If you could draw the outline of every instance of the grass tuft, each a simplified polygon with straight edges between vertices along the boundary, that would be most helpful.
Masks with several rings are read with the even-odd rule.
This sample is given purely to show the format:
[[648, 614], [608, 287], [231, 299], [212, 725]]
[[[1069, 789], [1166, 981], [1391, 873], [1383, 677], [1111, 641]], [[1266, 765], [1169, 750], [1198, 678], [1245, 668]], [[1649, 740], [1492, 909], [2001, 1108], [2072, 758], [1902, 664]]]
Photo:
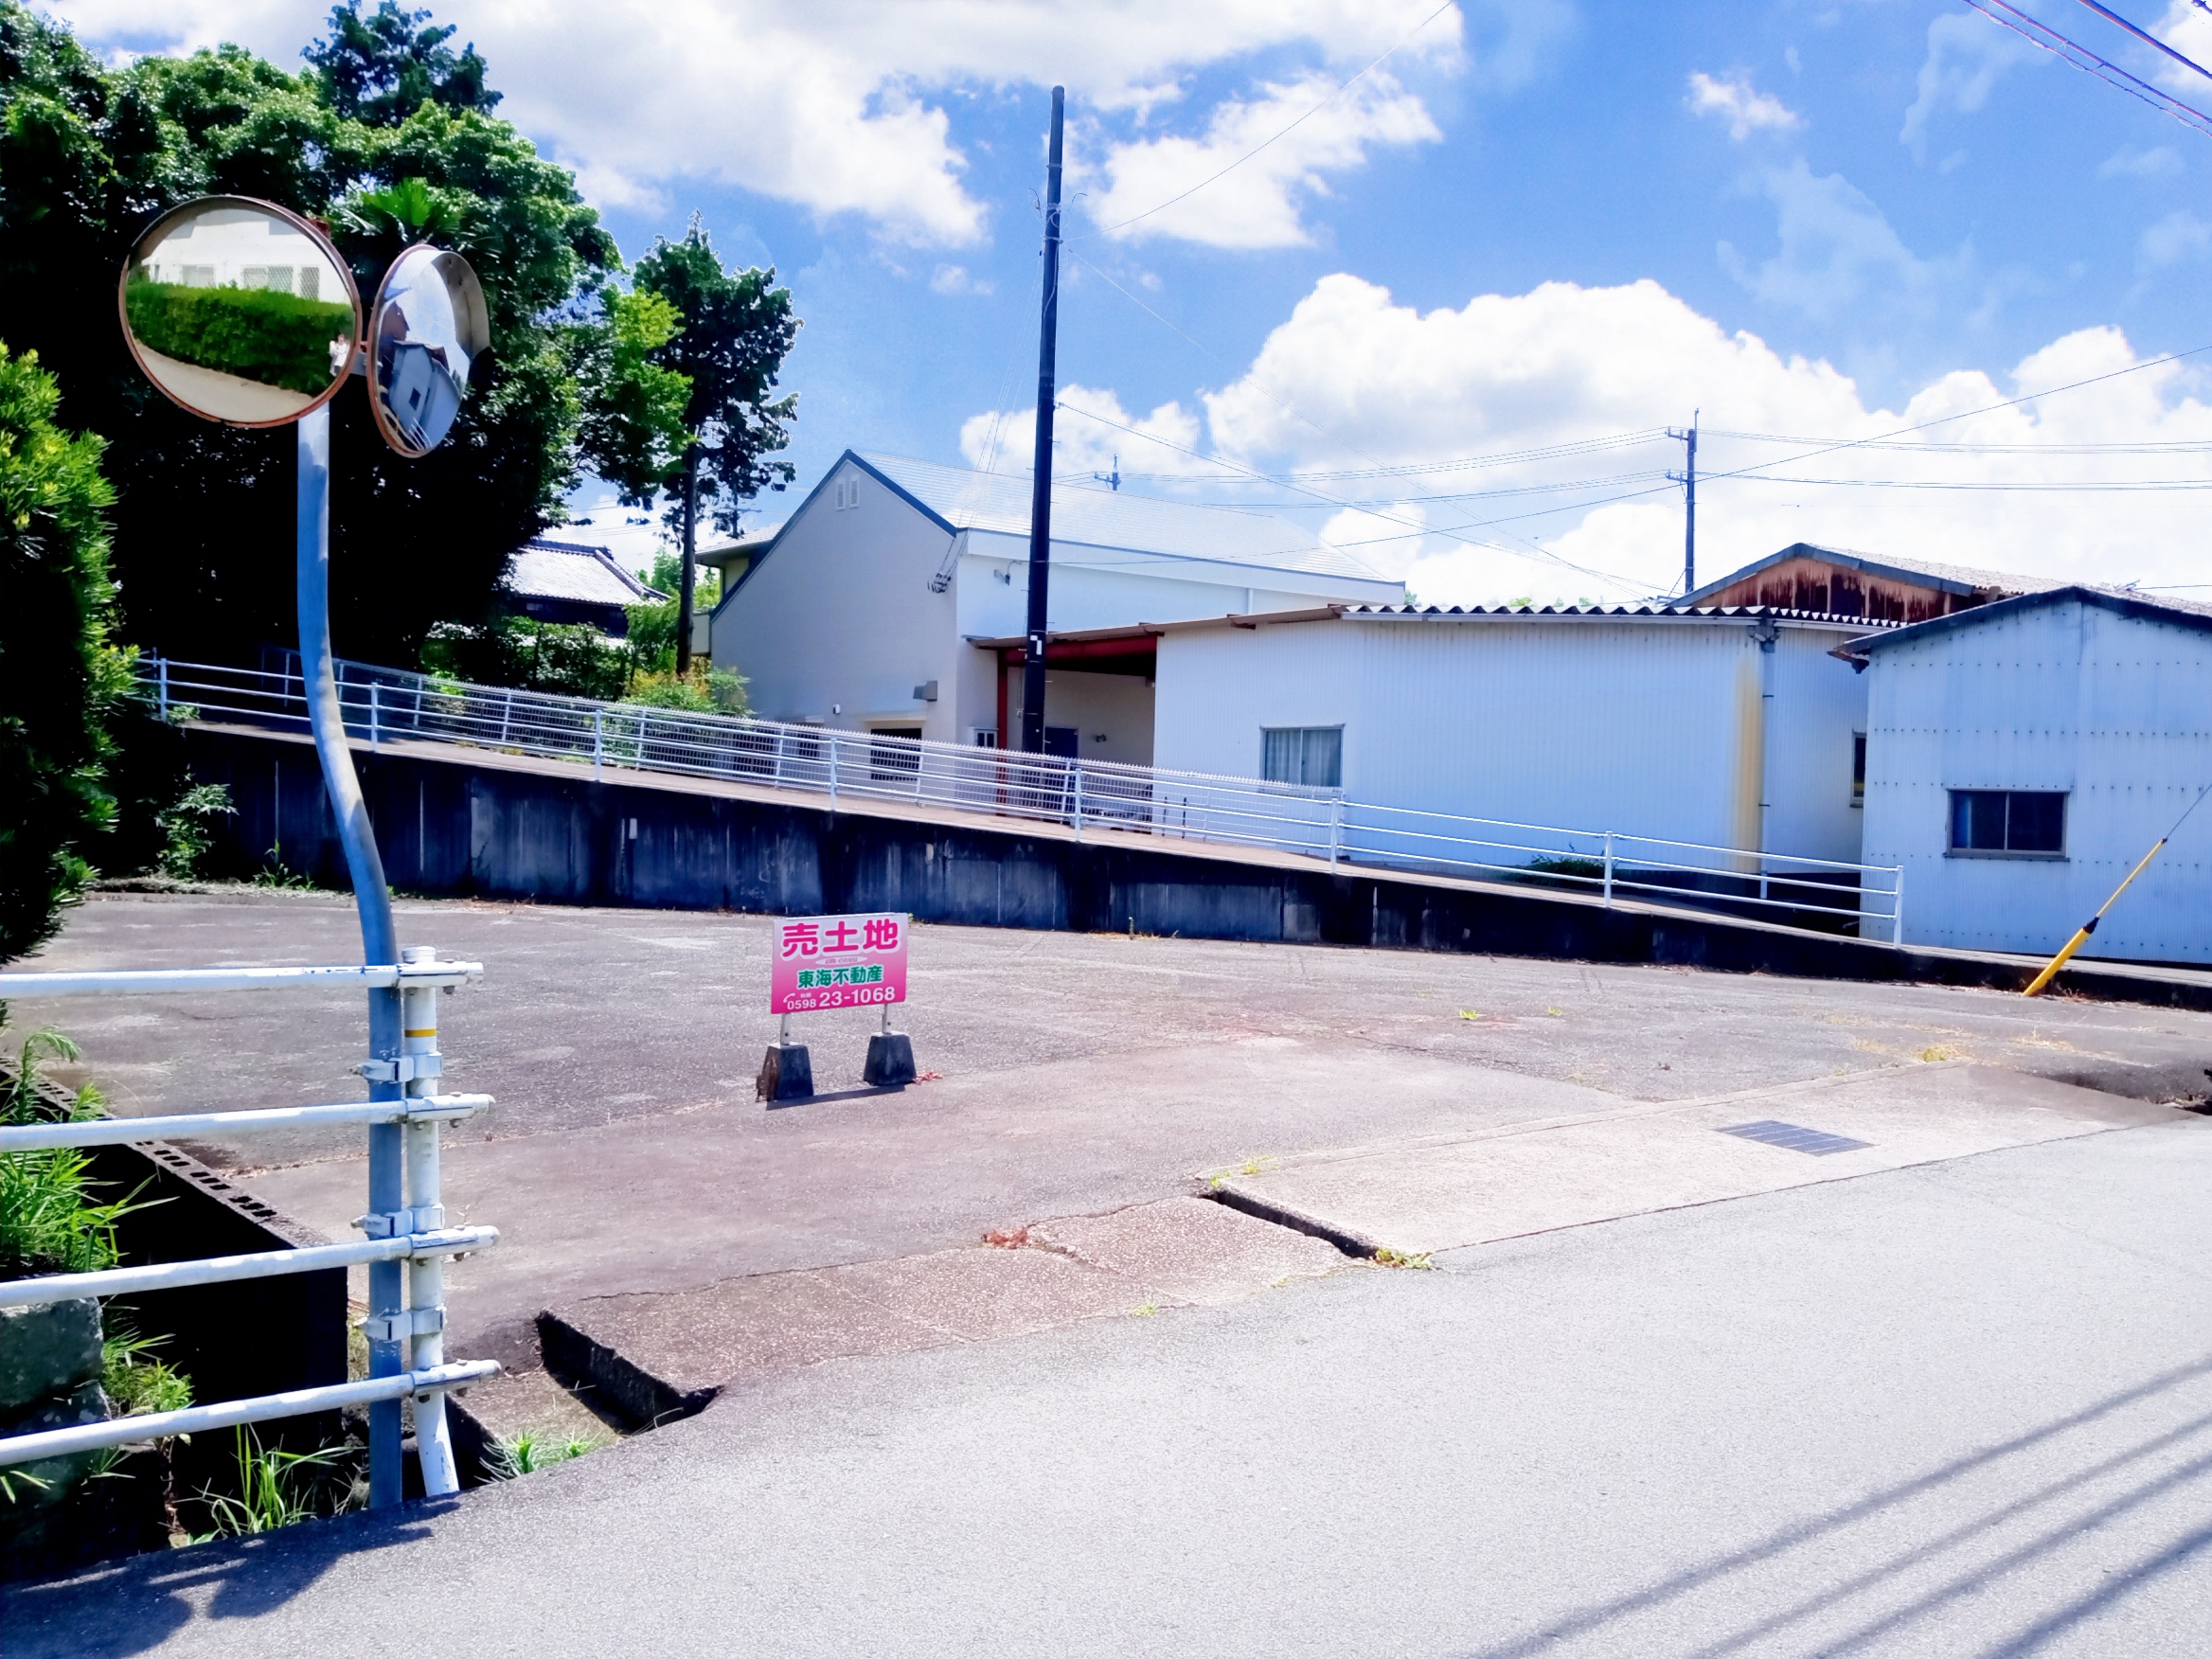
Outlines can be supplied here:
[[1418, 1270], [1431, 1270], [1434, 1266], [1430, 1253], [1406, 1254], [1388, 1247], [1380, 1247], [1371, 1258], [1378, 1266]]

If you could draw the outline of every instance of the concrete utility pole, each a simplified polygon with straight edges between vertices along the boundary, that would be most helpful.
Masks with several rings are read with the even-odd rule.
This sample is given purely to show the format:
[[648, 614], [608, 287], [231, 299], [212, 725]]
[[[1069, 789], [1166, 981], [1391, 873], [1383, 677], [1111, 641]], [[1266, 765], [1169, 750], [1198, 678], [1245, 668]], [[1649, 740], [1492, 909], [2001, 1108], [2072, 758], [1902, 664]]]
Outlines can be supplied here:
[[1698, 418], [1701, 411], [1693, 410], [1693, 420], [1686, 432], [1668, 428], [1667, 435], [1670, 439], [1685, 441], [1686, 448], [1686, 469], [1685, 473], [1668, 474], [1670, 480], [1686, 485], [1686, 528], [1684, 595], [1686, 600], [1696, 590], [1695, 557], [1696, 457], [1698, 437]]
[[691, 640], [694, 604], [698, 465], [699, 446], [695, 443], [687, 447], [685, 459], [683, 537], [675, 662], [678, 676], [687, 674], [691, 665]]
[[1056, 391], [1056, 352], [1064, 87], [1053, 87], [1046, 190], [1038, 402], [1036, 423], [1021, 749], [1029, 753], [1044, 753], [1045, 728], [1045, 674], [1054, 405]]

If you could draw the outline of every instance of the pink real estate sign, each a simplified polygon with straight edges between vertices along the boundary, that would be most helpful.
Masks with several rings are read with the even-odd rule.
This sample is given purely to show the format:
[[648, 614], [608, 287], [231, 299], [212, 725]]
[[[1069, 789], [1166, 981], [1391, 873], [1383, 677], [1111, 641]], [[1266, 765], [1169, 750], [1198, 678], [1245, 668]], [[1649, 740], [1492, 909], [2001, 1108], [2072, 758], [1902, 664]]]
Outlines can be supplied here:
[[901, 1003], [907, 999], [907, 938], [912, 919], [906, 913], [777, 919], [772, 926], [771, 1013], [780, 1014]]

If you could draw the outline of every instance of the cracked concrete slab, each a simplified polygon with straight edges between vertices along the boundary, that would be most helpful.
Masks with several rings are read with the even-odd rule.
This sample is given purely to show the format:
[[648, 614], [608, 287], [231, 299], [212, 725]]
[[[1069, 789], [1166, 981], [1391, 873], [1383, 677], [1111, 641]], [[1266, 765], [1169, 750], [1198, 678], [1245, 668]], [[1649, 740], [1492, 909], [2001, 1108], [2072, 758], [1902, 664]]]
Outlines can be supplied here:
[[[2198, 1121], [2171, 1108], [1981, 1066], [1950, 1061], [1887, 1074], [1736, 1094], [1703, 1101], [1619, 1110], [1607, 1115], [1287, 1161], [1281, 1168], [1222, 1176], [1216, 1184], [1230, 1197], [1358, 1244], [1418, 1255], [2128, 1127]], [[1867, 1144], [1818, 1156], [1716, 1132], [1759, 1120], [1778, 1120]]]
[[1097, 1216], [1067, 1217], [1029, 1227], [1031, 1240], [1148, 1289], [1155, 1299], [1189, 1305], [1222, 1305], [1290, 1280], [1320, 1276], [1346, 1266], [1347, 1256], [1333, 1245], [1201, 1198], [1181, 1197]]

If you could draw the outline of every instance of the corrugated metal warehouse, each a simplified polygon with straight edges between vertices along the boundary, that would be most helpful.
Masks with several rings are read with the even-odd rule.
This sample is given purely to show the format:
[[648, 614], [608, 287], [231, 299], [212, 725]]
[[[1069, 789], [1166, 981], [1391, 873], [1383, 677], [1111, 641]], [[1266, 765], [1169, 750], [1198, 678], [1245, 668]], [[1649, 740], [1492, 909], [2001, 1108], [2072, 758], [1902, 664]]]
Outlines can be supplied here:
[[1831, 650], [1865, 632], [1864, 620], [1764, 609], [1458, 609], [1365, 607], [1275, 621], [1255, 617], [1168, 627], [1159, 633], [1155, 750], [1161, 767], [1341, 787], [1356, 800], [1438, 812], [1620, 832], [1848, 862], [1858, 861], [1861, 840], [1854, 789], [1856, 740], [1864, 727], [1865, 682]]
[[[1909, 942], [2036, 954], [2057, 951], [2212, 779], [2212, 614], [2191, 607], [2077, 586], [2017, 598], [1869, 637], [1852, 649], [1869, 662], [1866, 862], [1904, 866], [1904, 934]], [[2212, 804], [2206, 805], [2113, 910], [2083, 953], [2124, 960], [2212, 962]]]

